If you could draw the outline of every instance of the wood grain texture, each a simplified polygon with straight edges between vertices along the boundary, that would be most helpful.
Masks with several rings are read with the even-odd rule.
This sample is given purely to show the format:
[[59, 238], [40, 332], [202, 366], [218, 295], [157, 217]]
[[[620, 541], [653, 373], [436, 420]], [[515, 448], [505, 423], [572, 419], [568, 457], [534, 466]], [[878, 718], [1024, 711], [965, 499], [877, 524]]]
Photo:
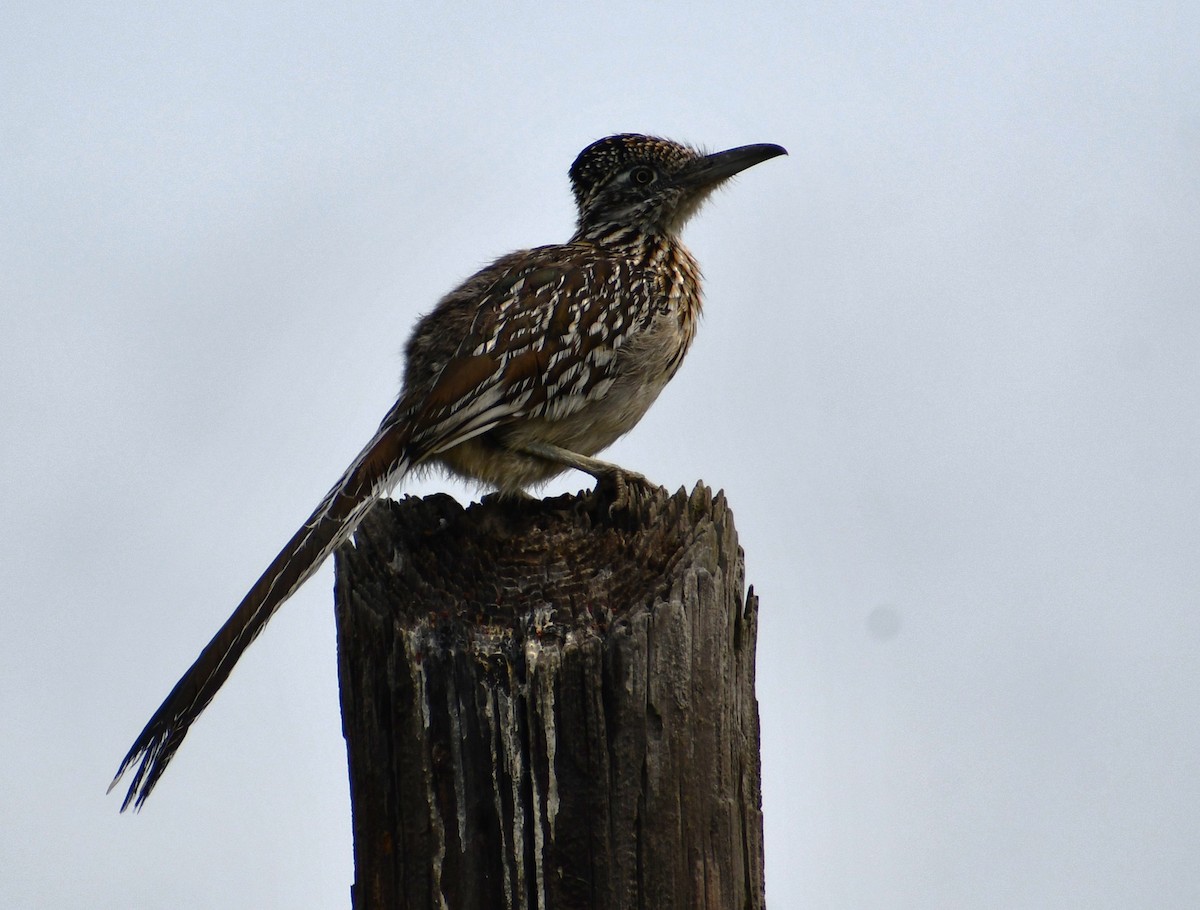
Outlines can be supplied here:
[[356, 869], [354, 908], [760, 908], [764, 905], [758, 714], [753, 684], [758, 599], [745, 589], [742, 555], [725, 498], [700, 485], [690, 494], [649, 493], [627, 514], [609, 518], [606, 499], [593, 493], [539, 501], [490, 499], [466, 509], [447, 496], [379, 503], [337, 555], [337, 612], [344, 729], [349, 752]]

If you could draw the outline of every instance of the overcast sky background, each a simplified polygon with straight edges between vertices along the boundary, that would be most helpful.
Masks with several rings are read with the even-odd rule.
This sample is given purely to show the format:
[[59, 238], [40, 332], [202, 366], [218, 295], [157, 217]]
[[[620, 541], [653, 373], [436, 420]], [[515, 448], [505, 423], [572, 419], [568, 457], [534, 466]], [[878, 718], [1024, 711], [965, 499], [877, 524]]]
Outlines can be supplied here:
[[[0, 539], [1, 907], [347, 907], [352, 865], [345, 757], [338, 708], [330, 566], [279, 614], [194, 730], [142, 814], [122, 817], [104, 788], [133, 737], [247, 588], [375, 428], [397, 392], [401, 349], [414, 319], [475, 268], [514, 248], [567, 239], [574, 223], [566, 169], [584, 144], [615, 131], [649, 131], [713, 148], [776, 141], [792, 153], [747, 172], [691, 223], [687, 239], [707, 272], [707, 316], [687, 363], [642, 424], [608, 455], [674, 489], [701, 480], [728, 493], [761, 607], [759, 653], [768, 902], [775, 908], [1192, 908], [1200, 905], [1200, 13], [1197, 3], [608, 4], [559, 10], [529, 3], [497, 12], [424, 6], [8, 3], [0, 43]], [[474, 492], [436, 479], [411, 490]], [[588, 485], [570, 474], [547, 493]]]

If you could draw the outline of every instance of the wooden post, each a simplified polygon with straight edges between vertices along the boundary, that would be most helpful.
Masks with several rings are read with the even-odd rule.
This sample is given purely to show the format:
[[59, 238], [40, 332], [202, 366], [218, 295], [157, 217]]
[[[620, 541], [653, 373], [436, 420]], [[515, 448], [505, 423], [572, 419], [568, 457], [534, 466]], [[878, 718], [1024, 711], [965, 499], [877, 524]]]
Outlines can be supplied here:
[[593, 493], [539, 501], [487, 499], [466, 509], [445, 495], [381, 503], [364, 520], [353, 542], [338, 551], [336, 592], [343, 721], [349, 756], [355, 859], [354, 909], [445, 908], [763, 908], [764, 902], [758, 712], [753, 683], [758, 599], [744, 591], [744, 564], [726, 499], [698, 485], [692, 494], [648, 494], [627, 513], [608, 514], [608, 500]]

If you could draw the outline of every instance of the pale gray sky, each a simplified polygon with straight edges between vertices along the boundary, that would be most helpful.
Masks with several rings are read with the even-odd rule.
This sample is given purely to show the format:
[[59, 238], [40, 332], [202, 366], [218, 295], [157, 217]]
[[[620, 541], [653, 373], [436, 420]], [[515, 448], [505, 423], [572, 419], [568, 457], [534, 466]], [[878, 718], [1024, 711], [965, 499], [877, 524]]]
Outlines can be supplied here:
[[[399, 11], [382, 5], [76, 4], [10, 3], [0, 44], [0, 488], [7, 520], [0, 532], [0, 704], [6, 773], [0, 787], [0, 907], [345, 907], [352, 870], [344, 748], [339, 723], [329, 567], [286, 606], [197, 725], [141, 816], [121, 816], [103, 789], [137, 731], [249, 585], [370, 434], [397, 391], [401, 348], [414, 319], [474, 268], [513, 248], [565, 239], [573, 226], [566, 167], [588, 141], [632, 129], [716, 147], [777, 141], [792, 154], [747, 173], [702, 212], [687, 235], [708, 276], [707, 318], [687, 363], [646, 420], [608, 454], [674, 489], [701, 479], [728, 492], [762, 610], [758, 661], [769, 901], [776, 908], [1188, 908], [1200, 906], [1200, 466], [1200, 8], [1195, 4], [622, 4]], [[472, 492], [435, 479], [412, 490]], [[586, 485], [572, 474], [549, 492]]]

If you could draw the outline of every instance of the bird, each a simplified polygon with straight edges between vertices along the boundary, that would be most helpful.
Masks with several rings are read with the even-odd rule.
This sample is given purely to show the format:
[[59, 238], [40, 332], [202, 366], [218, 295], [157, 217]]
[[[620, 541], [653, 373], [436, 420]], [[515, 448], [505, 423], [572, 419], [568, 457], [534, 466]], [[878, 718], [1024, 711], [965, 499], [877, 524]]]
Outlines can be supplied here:
[[300, 528], [282, 548], [147, 723], [120, 764], [108, 792], [136, 765], [120, 810], [141, 809], [193, 724], [275, 612], [352, 533], [368, 509], [414, 469], [439, 467], [510, 496], [572, 468], [615, 488], [614, 507], [622, 503], [631, 485], [646, 482], [644, 477], [593, 457], [636, 425], [679, 368], [692, 342], [701, 312], [701, 276], [698, 264], [679, 238], [682, 227], [714, 190], [736, 174], [786, 152], [779, 144], [754, 144], [711, 153], [672, 140], [624, 132], [595, 141], [582, 150], [568, 171], [577, 211], [577, 227], [568, 242], [525, 249], [501, 257], [463, 282], [417, 322], [406, 345], [400, 395], [372, 437]]

